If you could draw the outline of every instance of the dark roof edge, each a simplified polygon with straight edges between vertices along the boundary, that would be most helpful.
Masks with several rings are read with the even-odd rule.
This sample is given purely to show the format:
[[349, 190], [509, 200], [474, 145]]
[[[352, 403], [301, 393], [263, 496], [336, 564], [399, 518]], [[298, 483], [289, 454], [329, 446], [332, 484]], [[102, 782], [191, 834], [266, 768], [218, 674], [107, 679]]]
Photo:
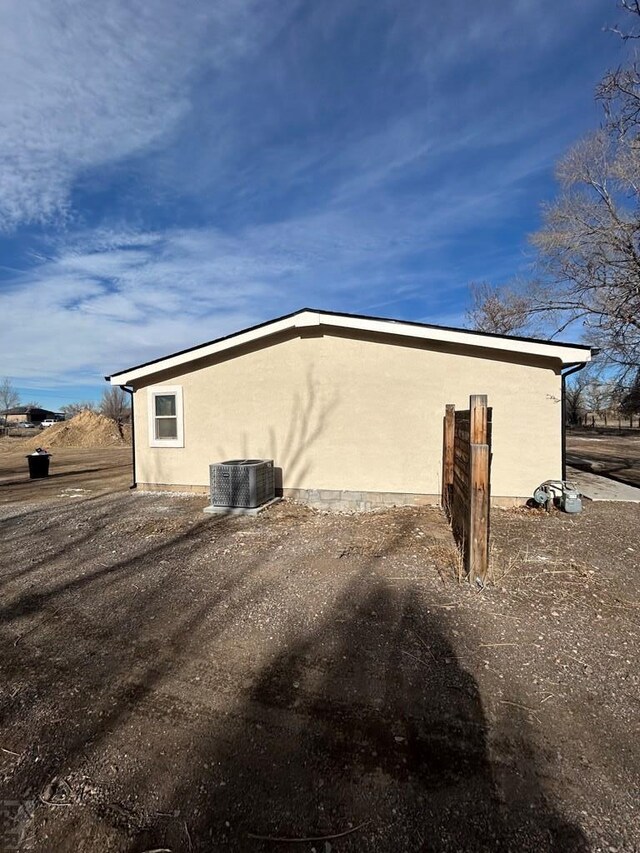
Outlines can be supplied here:
[[23, 414], [27, 414], [30, 412], [44, 412], [53, 414], [57, 414], [55, 410], [51, 410], [38, 406], [26, 405], [28, 406], [18, 406], [5, 410], [0, 411], [0, 415]]
[[260, 329], [270, 325], [290, 318], [305, 312], [338, 317], [344, 316], [352, 319], [369, 320], [393, 323], [402, 326], [412, 326], [422, 328], [462, 333], [505, 340], [511, 340], [530, 343], [546, 344], [553, 346], [588, 349], [592, 353], [599, 352], [588, 346], [577, 343], [561, 342], [522, 336], [508, 335], [434, 324], [376, 316], [358, 314], [305, 307], [289, 313], [200, 344], [162, 356], [140, 364], [120, 370], [104, 378], [108, 382], [114, 377], [158, 363], [174, 357], [186, 354], [211, 345], [232, 339], [242, 334]]
[[247, 332], [254, 331], [279, 321], [287, 319], [307, 310], [313, 310], [304, 308], [295, 311], [243, 329], [215, 339], [195, 345], [191, 347], [171, 353], [167, 355], [121, 370], [109, 376], [104, 377], [107, 382], [115, 376], [128, 373], [134, 370], [140, 369], [180, 355], [186, 354], [195, 350], [231, 339]]
[[[568, 347], [588, 349], [593, 352], [593, 348], [583, 344], [567, 342], [559, 342], [547, 339], [539, 339], [531, 337], [485, 332], [478, 330], [405, 320], [401, 320], [390, 318], [331, 311], [321, 309], [305, 308], [300, 311], [307, 311], [334, 316], [344, 316], [356, 319], [369, 320], [375, 320], [413, 326], [482, 336], [501, 339]], [[282, 319], [291, 315], [285, 315]]]

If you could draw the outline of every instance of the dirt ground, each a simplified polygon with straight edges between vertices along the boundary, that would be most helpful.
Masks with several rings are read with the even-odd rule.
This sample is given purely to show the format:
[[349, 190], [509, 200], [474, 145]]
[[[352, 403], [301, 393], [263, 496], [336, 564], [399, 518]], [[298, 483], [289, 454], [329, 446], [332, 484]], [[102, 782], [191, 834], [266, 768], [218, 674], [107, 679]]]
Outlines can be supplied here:
[[25, 454], [33, 452], [31, 448], [23, 449], [24, 439], [0, 438], [0, 505], [17, 501], [37, 501], [110, 491], [119, 491], [128, 487], [132, 481], [131, 448], [99, 448], [94, 449], [74, 448], [57, 448], [51, 451], [50, 475], [47, 479], [33, 480], [28, 479], [28, 463]]
[[570, 464], [583, 470], [592, 471], [640, 488], [640, 433], [621, 435], [601, 430], [568, 431], [567, 438], [567, 459]]
[[3, 850], [66, 851], [317, 851], [640, 851], [640, 677], [640, 508], [633, 504], [588, 504], [580, 516], [497, 510], [492, 515], [494, 583], [481, 590], [456, 582], [456, 552], [440, 510], [407, 508], [360, 515], [323, 514], [284, 501], [256, 518], [204, 516], [204, 499], [130, 493], [120, 450], [56, 457], [58, 480], [21, 485], [16, 451], [0, 453], [0, 635], [1, 639], [0, 768]]

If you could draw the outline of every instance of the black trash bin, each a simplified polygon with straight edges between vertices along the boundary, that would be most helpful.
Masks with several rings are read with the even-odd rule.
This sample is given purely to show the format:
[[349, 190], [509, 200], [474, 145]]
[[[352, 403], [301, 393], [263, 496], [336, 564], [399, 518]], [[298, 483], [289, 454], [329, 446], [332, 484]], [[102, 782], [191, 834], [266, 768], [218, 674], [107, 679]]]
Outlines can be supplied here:
[[41, 449], [37, 449], [34, 453], [30, 454], [26, 457], [28, 461], [30, 479], [48, 478], [50, 457], [52, 455]]

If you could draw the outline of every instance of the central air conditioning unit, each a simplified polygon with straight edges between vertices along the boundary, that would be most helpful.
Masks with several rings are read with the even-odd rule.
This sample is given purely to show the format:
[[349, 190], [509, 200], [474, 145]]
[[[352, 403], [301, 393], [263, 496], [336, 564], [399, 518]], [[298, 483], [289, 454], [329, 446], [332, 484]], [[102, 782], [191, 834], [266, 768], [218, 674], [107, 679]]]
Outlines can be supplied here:
[[215, 507], [242, 508], [256, 508], [274, 499], [275, 495], [274, 464], [272, 460], [250, 459], [239, 459], [210, 464], [210, 484], [211, 504]]

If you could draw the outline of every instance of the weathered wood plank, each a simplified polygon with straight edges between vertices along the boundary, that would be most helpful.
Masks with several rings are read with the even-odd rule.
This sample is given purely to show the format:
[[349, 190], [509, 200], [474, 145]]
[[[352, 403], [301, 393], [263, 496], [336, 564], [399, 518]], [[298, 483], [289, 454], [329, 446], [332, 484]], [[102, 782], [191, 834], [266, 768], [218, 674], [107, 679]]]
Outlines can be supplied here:
[[489, 546], [489, 448], [487, 444], [471, 444], [471, 493], [469, 523], [469, 561], [468, 572], [470, 581], [474, 582], [478, 578], [484, 582], [488, 572]]
[[447, 403], [443, 424], [444, 441], [443, 442], [443, 468], [442, 491], [442, 505], [446, 512], [449, 513], [452, 499], [452, 494], [454, 479], [454, 460], [455, 438], [455, 406]]
[[488, 431], [487, 427], [488, 423], [488, 416], [487, 395], [470, 395], [470, 444], [486, 444]]
[[447, 510], [454, 536], [462, 552], [465, 570], [470, 580], [485, 579], [488, 571], [491, 442], [492, 426], [492, 410], [487, 406], [487, 395], [471, 395], [469, 410], [455, 411], [454, 406], [447, 406], [444, 422], [445, 436], [443, 450], [443, 504]]

